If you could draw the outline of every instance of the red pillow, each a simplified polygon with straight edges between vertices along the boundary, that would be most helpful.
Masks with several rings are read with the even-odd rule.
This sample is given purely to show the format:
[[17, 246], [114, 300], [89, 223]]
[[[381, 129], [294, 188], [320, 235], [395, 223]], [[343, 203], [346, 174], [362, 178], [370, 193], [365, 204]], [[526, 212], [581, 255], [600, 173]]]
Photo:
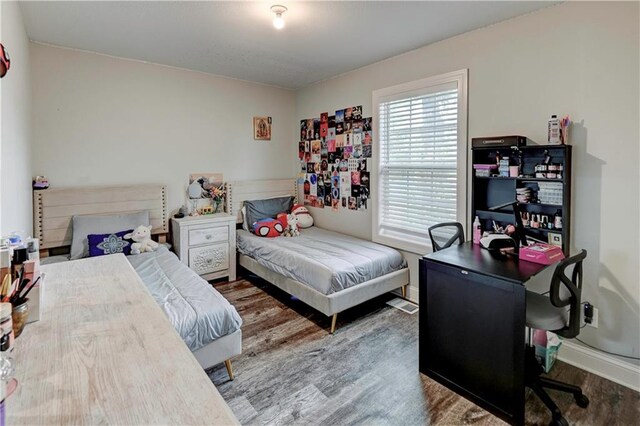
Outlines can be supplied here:
[[257, 235], [263, 237], [267, 237], [271, 238], [280, 236], [284, 230], [284, 226], [282, 224], [279, 220], [269, 218], [258, 221], [253, 225], [253, 232]]

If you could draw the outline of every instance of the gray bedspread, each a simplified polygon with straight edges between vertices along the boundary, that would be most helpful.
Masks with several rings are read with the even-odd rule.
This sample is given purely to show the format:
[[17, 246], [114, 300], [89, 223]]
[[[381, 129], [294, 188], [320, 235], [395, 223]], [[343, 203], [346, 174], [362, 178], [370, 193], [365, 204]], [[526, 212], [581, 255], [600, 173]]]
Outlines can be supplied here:
[[351, 287], [401, 269], [406, 268], [406, 262], [397, 250], [372, 242], [315, 227], [311, 227], [300, 231], [300, 236], [268, 238], [260, 237], [243, 230], [237, 231], [237, 247], [239, 252], [253, 258], [261, 265], [273, 271], [307, 285], [326, 295]]
[[128, 259], [156, 301], [160, 306], [189, 348], [194, 351], [221, 337], [232, 333], [240, 329], [242, 321], [235, 308], [216, 290], [182, 262], [171, 252], [165, 247], [159, 247], [155, 252], [129, 256]]

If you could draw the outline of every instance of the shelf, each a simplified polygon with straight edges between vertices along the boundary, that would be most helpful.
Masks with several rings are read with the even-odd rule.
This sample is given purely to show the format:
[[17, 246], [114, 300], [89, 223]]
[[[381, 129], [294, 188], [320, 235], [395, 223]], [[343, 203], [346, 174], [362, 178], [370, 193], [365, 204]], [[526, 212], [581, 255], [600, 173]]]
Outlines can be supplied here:
[[569, 147], [570, 147], [570, 145], [560, 144], [559, 145], [543, 144], [538, 145], [532, 144], [534, 145], [529, 145], [518, 147], [518, 149], [525, 149], [523, 150], [532, 149], [565, 149]]
[[519, 177], [515, 179], [519, 181], [536, 182], [555, 182], [564, 183], [563, 179], [559, 179], [539, 178], [529, 178]]
[[475, 179], [488, 180], [514, 180], [528, 182], [555, 182], [564, 183], [562, 179], [535, 178], [515, 177], [490, 176], [489, 176], [474, 176]]
[[474, 176], [475, 179], [495, 180], [514, 180], [518, 178], [512, 177], [492, 176], [487, 176], [489, 177], [483, 176]]
[[571, 145], [561, 144], [562, 145], [539, 144], [531, 144], [533, 145], [515, 146], [488, 146], [472, 147], [471, 150], [497, 151], [516, 150], [540, 150], [557, 149], [561, 149], [566, 150], [571, 148]]
[[519, 202], [518, 205], [523, 206], [530, 206], [549, 207], [558, 209], [562, 209], [563, 205], [561, 204], [552, 204], [538, 203], [530, 202], [532, 203], [527, 203]]
[[476, 214], [479, 218], [484, 220], [488, 219], [495, 220], [499, 222], [515, 223], [515, 218], [514, 214], [510, 212], [508, 213], [496, 211], [482, 210], [476, 210]]
[[562, 229], [554, 229], [540, 228], [524, 227], [525, 231], [531, 231], [543, 233], [550, 233], [548, 232], [562, 234]]
[[[478, 215], [483, 227], [490, 227], [492, 219], [501, 224], [514, 224], [515, 218], [510, 207], [491, 212], [487, 207], [501, 205], [510, 201], [518, 201], [518, 191], [524, 191], [520, 188], [528, 188], [532, 190], [529, 198], [519, 198], [530, 202], [517, 202], [518, 212], [546, 215], [552, 222], [558, 209], [564, 225], [562, 229], [535, 228], [525, 227], [526, 234], [545, 242], [550, 237], [562, 236], [562, 246], [564, 253], [568, 254], [571, 238], [572, 147], [568, 145], [530, 145], [522, 147], [499, 147], [473, 148], [471, 152], [471, 164], [476, 165], [495, 165], [498, 157], [508, 157], [512, 160], [517, 160], [520, 165], [519, 172], [521, 176], [498, 176], [498, 169], [490, 169], [491, 176], [475, 176], [475, 169], [472, 169], [473, 175], [471, 182], [471, 221]], [[545, 174], [536, 174], [536, 166], [549, 162], [555, 165], [559, 164], [563, 166], [560, 179], [534, 176], [549, 176]], [[547, 188], [558, 190], [550, 193], [551, 197], [538, 199], [536, 192], [539, 188], [543, 190]], [[552, 158], [549, 160], [544, 153], [545, 149]]]

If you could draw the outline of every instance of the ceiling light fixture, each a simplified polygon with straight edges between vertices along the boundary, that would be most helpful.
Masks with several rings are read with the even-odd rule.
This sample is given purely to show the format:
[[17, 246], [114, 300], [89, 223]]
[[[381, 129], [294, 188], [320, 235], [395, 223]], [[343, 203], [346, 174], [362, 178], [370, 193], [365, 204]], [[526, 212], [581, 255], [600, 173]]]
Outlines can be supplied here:
[[280, 30], [280, 29], [284, 28], [285, 24], [282, 14], [288, 10], [285, 6], [279, 5], [274, 5], [271, 7], [271, 11], [275, 14], [275, 16], [273, 20], [273, 25], [276, 29]]

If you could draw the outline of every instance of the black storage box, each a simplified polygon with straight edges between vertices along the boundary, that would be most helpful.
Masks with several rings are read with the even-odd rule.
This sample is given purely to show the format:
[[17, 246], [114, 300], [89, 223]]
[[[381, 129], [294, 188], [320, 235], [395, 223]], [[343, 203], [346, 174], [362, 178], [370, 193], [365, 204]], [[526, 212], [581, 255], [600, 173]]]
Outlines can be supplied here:
[[472, 138], [472, 147], [475, 148], [518, 147], [527, 146], [525, 145], [531, 144], [531, 140], [524, 136], [516, 135], [510, 135], [508, 136], [502, 136], [486, 137]]

